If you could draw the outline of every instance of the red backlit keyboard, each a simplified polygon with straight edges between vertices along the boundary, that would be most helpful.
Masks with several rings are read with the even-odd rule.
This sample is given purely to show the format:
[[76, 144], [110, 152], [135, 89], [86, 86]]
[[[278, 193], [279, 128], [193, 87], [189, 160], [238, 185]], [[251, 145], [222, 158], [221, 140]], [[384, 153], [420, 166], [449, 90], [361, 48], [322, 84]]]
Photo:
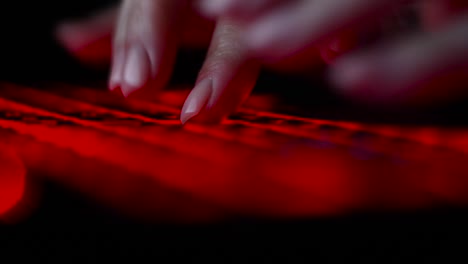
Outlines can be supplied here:
[[210, 220], [239, 215], [267, 217], [312, 217], [365, 210], [414, 209], [446, 204], [464, 205], [468, 198], [468, 130], [463, 128], [446, 128], [415, 126], [396, 126], [322, 120], [279, 114], [269, 109], [269, 98], [254, 96], [236, 113], [219, 125], [209, 127], [197, 124], [180, 125], [179, 118], [180, 107], [187, 93], [186, 89], [169, 91], [153, 102], [136, 99], [126, 99], [106, 91], [63, 84], [50, 85], [47, 89], [39, 89], [4, 83], [0, 85], [0, 140], [18, 155], [30, 177], [41, 176], [57, 181], [91, 198], [129, 214], [152, 220], [185, 221]]

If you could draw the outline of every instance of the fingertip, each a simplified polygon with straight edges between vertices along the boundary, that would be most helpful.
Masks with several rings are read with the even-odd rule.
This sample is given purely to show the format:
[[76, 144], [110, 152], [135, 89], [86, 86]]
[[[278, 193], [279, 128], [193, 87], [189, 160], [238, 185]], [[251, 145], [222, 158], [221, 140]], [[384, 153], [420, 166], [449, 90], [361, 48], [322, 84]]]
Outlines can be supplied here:
[[123, 54], [116, 54], [116, 59], [114, 68], [110, 78], [110, 84], [109, 88], [112, 90], [119, 86], [121, 87], [122, 93], [125, 97], [127, 97], [137, 90], [144, 87], [148, 83], [151, 73], [150, 67], [151, 68], [148, 56], [142, 45], [136, 44], [132, 44], [128, 50], [125, 57], [119, 58]]
[[212, 79], [208, 78], [199, 82], [194, 88], [191, 92], [186, 100], [182, 109], [180, 119], [183, 125], [191, 119], [200, 114], [204, 109], [209, 101], [212, 94], [213, 84]]
[[112, 56], [112, 62], [111, 67], [108, 84], [108, 89], [112, 91], [119, 87], [121, 85], [122, 81], [122, 74], [125, 62], [125, 52], [123, 48], [116, 48], [113, 53]]
[[146, 82], [150, 74], [150, 65], [148, 56], [144, 49], [141, 45], [135, 44], [130, 47], [125, 64], [123, 79], [128, 85], [136, 87], [142, 87]]
[[120, 85], [121, 92], [124, 97], [127, 98], [134, 92], [138, 90], [138, 88], [136, 87], [125, 84], [121, 84], [123, 85]]
[[108, 83], [108, 88], [110, 91], [114, 91], [116, 88], [120, 87], [122, 82], [121, 79], [121, 70], [120, 72], [115, 69], [115, 68], [119, 66], [113, 66], [111, 70], [111, 71]]
[[116, 82], [111, 79], [108, 83], [108, 89], [109, 91], [113, 91], [117, 89], [120, 85], [120, 83], [118, 82]]
[[183, 112], [180, 117], [181, 124], [184, 125], [191, 119], [197, 115], [197, 113], [191, 112]]

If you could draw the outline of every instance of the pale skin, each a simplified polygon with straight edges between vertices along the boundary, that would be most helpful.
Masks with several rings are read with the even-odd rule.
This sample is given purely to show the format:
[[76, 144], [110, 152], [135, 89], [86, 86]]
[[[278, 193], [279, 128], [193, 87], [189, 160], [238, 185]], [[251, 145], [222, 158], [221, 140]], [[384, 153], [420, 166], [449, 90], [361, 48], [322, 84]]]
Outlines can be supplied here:
[[[171, 75], [176, 51], [181, 45], [209, 45], [209, 51], [196, 83], [185, 103], [181, 115], [181, 121], [185, 123], [195, 117], [202, 121], [218, 122], [236, 109], [249, 94], [255, 84], [261, 66], [274, 65], [277, 69], [307, 72], [310, 62], [318, 59], [318, 54], [329, 63], [331, 81], [338, 92], [362, 102], [393, 106], [404, 104], [436, 103], [466, 94], [460, 85], [468, 80], [468, 5], [463, 0], [429, 0], [421, 2], [418, 9], [423, 21], [424, 31], [410, 35], [406, 38], [391, 40], [371, 48], [352, 52], [357, 32], [363, 32], [390, 11], [398, 7], [399, 1], [389, 0], [203, 0], [196, 1], [177, 0], [123, 0], [118, 12], [106, 12], [108, 18], [99, 20], [99, 14], [94, 18], [104, 30], [114, 31], [112, 61], [112, 67], [109, 84], [110, 89], [120, 88], [126, 97], [139, 89], [161, 90]], [[70, 26], [61, 27], [58, 34], [63, 43], [79, 30]], [[335, 51], [338, 59], [326, 58], [329, 50]], [[201, 17], [209, 18], [216, 22], [214, 32], [211, 24]], [[199, 34], [199, 38], [186, 38], [188, 32], [192, 36]], [[80, 28], [81, 35], [86, 31], [84, 26]], [[88, 27], [96, 28], [96, 24], [89, 23]], [[187, 22], [186, 17], [196, 18]]]

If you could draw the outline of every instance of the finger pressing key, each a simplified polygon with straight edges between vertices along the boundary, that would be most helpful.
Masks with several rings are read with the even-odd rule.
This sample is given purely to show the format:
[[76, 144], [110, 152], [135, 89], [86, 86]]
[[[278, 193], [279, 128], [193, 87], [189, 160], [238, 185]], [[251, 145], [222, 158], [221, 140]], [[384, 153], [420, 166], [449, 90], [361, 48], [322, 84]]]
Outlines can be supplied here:
[[245, 99], [249, 95], [255, 84], [258, 77], [260, 67], [258, 63], [248, 59], [245, 46], [241, 40], [240, 33], [241, 30], [239, 25], [232, 21], [227, 19], [221, 19], [217, 24], [209, 50], [207, 57], [201, 70], [194, 88], [188, 97], [182, 109], [181, 120], [184, 123], [196, 116], [199, 121], [211, 123], [220, 121], [227, 115], [233, 112]]

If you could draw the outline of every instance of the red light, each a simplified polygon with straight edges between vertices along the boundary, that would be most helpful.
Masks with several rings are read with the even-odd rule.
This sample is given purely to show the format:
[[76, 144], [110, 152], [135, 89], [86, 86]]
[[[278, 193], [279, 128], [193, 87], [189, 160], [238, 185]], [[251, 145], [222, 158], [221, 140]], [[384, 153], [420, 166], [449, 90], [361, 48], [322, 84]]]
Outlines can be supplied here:
[[[1, 89], [0, 108], [4, 117], [0, 122], [1, 129], [0, 138], [14, 146], [31, 173], [36, 171], [101, 202], [145, 219], [190, 221], [215, 219], [232, 214], [283, 217], [312, 217], [361, 210], [404, 209], [426, 208], [434, 205], [434, 201], [464, 204], [468, 203], [467, 130], [437, 127], [384, 125], [304, 118], [256, 110], [248, 104], [221, 125], [209, 127], [193, 124], [181, 127], [178, 120], [179, 109], [175, 105], [183, 101], [186, 91], [172, 92], [159, 98], [165, 102], [151, 102], [132, 99], [125, 100], [105, 91], [63, 86], [53, 92], [5, 85]], [[4, 188], [5, 208], [13, 206], [23, 191], [18, 187], [12, 188], [14, 178], [6, 177]]]
[[4, 215], [12, 209], [20, 202], [23, 197], [25, 190], [25, 183], [26, 169], [21, 160], [12, 149], [2, 144], [0, 147], [0, 216]]

